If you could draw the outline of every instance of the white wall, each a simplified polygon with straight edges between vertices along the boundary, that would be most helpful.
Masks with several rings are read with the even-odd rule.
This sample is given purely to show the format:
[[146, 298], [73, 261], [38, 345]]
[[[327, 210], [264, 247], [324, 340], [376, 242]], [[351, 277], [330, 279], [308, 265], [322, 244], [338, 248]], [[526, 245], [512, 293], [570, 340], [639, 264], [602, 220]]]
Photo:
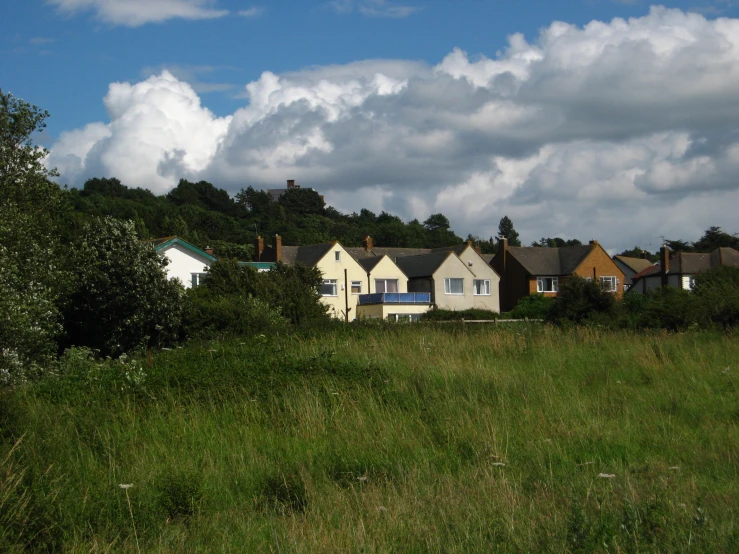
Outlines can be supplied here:
[[170, 261], [166, 268], [168, 279], [179, 279], [183, 285], [187, 288], [191, 287], [193, 273], [204, 273], [210, 265], [211, 262], [179, 244], [174, 244], [164, 249], [159, 251]]

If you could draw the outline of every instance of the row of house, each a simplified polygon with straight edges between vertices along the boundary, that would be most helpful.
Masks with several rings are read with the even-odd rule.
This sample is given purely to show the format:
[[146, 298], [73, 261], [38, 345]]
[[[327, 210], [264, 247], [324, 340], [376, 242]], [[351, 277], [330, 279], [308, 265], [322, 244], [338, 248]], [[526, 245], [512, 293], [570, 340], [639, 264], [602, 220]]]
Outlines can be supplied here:
[[[243, 263], [260, 271], [267, 271], [277, 263], [300, 264], [318, 268], [322, 274], [321, 299], [334, 317], [346, 320], [377, 318], [396, 320], [414, 320], [431, 308], [458, 310], [476, 308], [500, 312], [511, 310], [522, 297], [535, 293], [556, 297], [561, 285], [570, 277], [575, 275], [599, 283], [602, 289], [619, 297], [627, 291], [642, 293], [667, 284], [691, 290], [695, 273], [720, 265], [739, 266], [739, 252], [730, 248], [721, 248], [707, 254], [682, 253], [672, 254], [663, 246], [659, 264], [653, 264], [644, 258], [610, 257], [598, 241], [592, 240], [588, 245], [554, 248], [512, 247], [505, 238], [500, 239], [496, 256], [484, 255], [470, 242], [457, 246], [431, 249], [376, 247], [369, 236], [364, 239], [362, 247], [346, 247], [337, 242], [299, 246], [283, 246], [281, 237], [277, 234], [268, 245], [260, 236], [254, 241], [256, 261]], [[169, 259], [167, 270], [170, 278], [177, 278], [187, 286], [197, 286], [206, 274], [207, 268], [216, 260], [211, 249], [202, 250], [175, 236], [153, 241], [154, 247]]]

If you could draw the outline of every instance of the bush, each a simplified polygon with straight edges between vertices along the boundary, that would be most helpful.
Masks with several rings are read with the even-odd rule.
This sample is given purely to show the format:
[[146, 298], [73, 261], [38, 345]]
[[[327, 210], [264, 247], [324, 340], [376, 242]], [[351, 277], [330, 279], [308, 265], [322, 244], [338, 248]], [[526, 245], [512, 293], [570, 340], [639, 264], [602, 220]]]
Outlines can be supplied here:
[[554, 301], [553, 297], [548, 297], [543, 294], [537, 293], [522, 297], [513, 309], [505, 315], [512, 319], [545, 319], [551, 308]]
[[233, 336], [245, 336], [270, 333], [286, 329], [289, 322], [281, 316], [279, 309], [258, 298], [237, 294], [219, 294], [205, 286], [202, 286], [187, 290], [183, 315], [183, 333], [188, 338], [197, 338], [212, 339]]
[[695, 296], [696, 308], [696, 318], [702, 325], [716, 324], [723, 327], [734, 327], [739, 325], [739, 268], [723, 266], [717, 268], [698, 273], [696, 277], [693, 292]]
[[451, 310], [437, 309], [429, 311], [421, 316], [421, 321], [461, 321], [462, 319], [469, 320], [494, 320], [500, 317], [499, 313], [493, 311], [473, 308], [459, 311]]
[[567, 322], [578, 323], [583, 323], [594, 317], [601, 319], [603, 315], [613, 314], [615, 302], [614, 294], [603, 291], [598, 283], [577, 276], [573, 276], [568, 278], [560, 287], [559, 291], [547, 315], [549, 321], [559, 324]]
[[140, 241], [131, 222], [108, 217], [94, 219], [83, 228], [71, 258], [71, 269], [74, 273], [74, 288], [65, 311], [65, 328], [68, 346], [88, 346], [103, 355], [116, 356], [140, 346], [167, 344], [177, 336], [180, 325], [183, 289], [177, 282], [168, 280], [165, 271], [167, 261], [148, 244]]
[[691, 292], [677, 288], [666, 286], [647, 293], [642, 303], [633, 302], [629, 307], [638, 309], [633, 318], [637, 327], [677, 330], [685, 329], [696, 322], [695, 299]]

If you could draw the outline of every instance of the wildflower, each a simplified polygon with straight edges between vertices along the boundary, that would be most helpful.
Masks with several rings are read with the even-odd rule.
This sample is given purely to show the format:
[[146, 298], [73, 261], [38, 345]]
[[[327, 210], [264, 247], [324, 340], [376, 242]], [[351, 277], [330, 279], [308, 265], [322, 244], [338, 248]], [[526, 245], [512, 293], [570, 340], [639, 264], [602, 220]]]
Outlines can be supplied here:
[[598, 476], [600, 478], [610, 479], [615, 478], [616, 475], [614, 474], [599, 473]]
[[506, 464], [502, 462], [494, 462], [493, 461], [492, 466], [499, 467], [504, 467]]
[[675, 471], [679, 471], [679, 466], [672, 466], [668, 468], [668, 470]]
[[360, 481], [364, 482], [368, 480], [368, 477], [366, 476], [361, 476], [356, 479], [359, 481]]
[[119, 484], [119, 487], [124, 490], [133, 487], [133, 484]]

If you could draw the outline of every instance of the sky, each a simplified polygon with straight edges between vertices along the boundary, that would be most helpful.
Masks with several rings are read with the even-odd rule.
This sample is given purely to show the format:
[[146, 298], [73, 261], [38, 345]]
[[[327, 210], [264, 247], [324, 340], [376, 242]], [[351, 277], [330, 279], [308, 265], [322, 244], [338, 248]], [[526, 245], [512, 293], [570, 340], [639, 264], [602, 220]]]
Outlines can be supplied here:
[[459, 236], [495, 237], [500, 217], [510, 216], [525, 245], [542, 237], [596, 239], [611, 252], [635, 246], [656, 250], [664, 239], [696, 240], [713, 224], [735, 234], [739, 228], [739, 0], [690, 0], [651, 5], [640, 0], [522, 0], [506, 3], [483, 0], [321, 0], [242, 2], [234, 0], [6, 0], [0, 9], [0, 88], [49, 111], [48, 127], [35, 140], [51, 151], [45, 162], [60, 171], [59, 183], [78, 188], [90, 177], [116, 177], [127, 185], [166, 194], [182, 178], [207, 181], [234, 194], [244, 187], [280, 188], [288, 178], [322, 193], [328, 203], [346, 214], [366, 208], [422, 221], [434, 213], [444, 213]]

